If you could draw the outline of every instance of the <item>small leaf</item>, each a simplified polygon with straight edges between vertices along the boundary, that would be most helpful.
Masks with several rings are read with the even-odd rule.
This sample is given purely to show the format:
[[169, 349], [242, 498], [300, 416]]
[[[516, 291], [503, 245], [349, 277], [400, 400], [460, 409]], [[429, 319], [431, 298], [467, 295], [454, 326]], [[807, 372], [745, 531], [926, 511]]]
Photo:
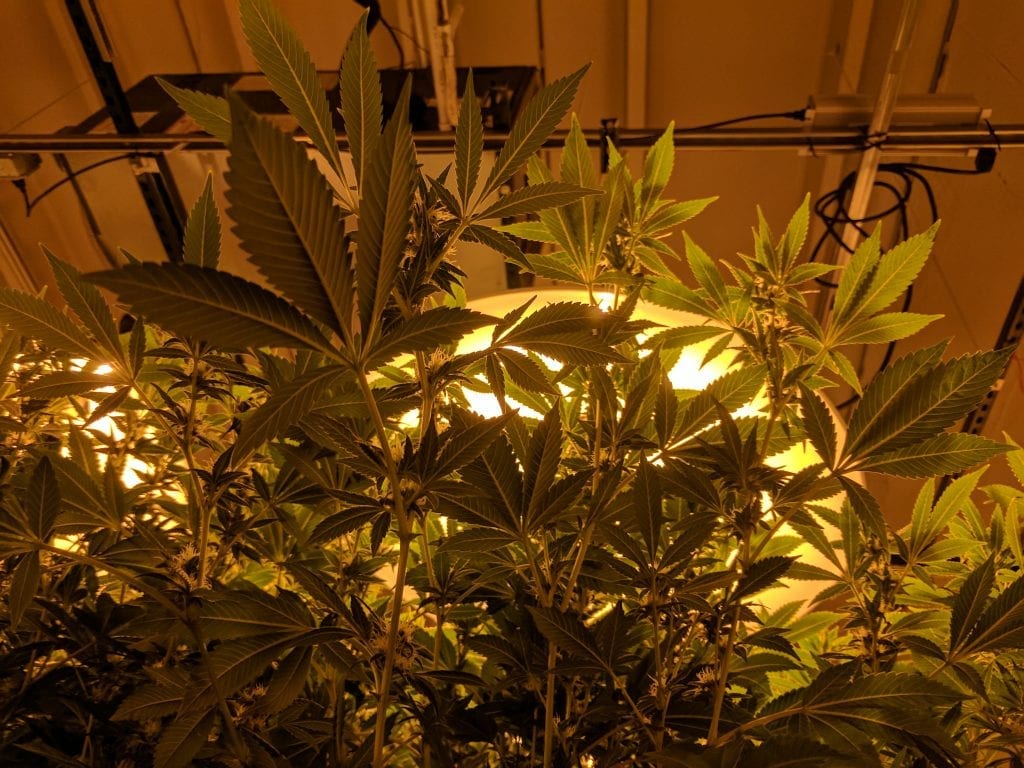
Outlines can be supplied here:
[[371, 331], [382, 314], [393, 289], [399, 265], [405, 250], [416, 182], [416, 158], [408, 115], [412, 79], [408, 77], [399, 95], [396, 109], [370, 158], [366, 174], [361, 182], [363, 198], [361, 202], [356, 273], [359, 317], [364, 336], [364, 345], [373, 343]]
[[778, 556], [769, 556], [756, 561], [749, 566], [739, 579], [735, 590], [730, 599], [737, 600], [750, 596], [773, 586], [784, 577], [797, 558]]
[[85, 327], [114, 360], [122, 359], [122, 351], [119, 335], [108, 305], [96, 287], [85, 281], [79, 271], [69, 264], [59, 259], [47, 247], [41, 246], [53, 273], [60, 293]]
[[480, 553], [495, 552], [501, 548], [514, 542], [514, 538], [507, 533], [502, 531], [488, 528], [471, 528], [456, 532], [442, 540], [437, 552], [472, 553]]
[[[1024, 577], [1019, 577], [1001, 592], [987, 607], [977, 621], [951, 655], [954, 658], [981, 653], [990, 653], [1004, 649], [1019, 648], [1024, 641]], [[984, 586], [983, 575], [979, 577], [979, 590]]]
[[382, 97], [377, 65], [367, 33], [367, 19], [369, 12], [364, 12], [350, 37], [342, 60], [340, 78], [341, 111], [356, 173], [356, 182], [363, 183], [367, 166], [379, 139], [382, 125]]
[[855, 321], [841, 331], [836, 342], [843, 345], [858, 344], [874, 344], [891, 342], [905, 338], [915, 334], [934, 321], [940, 319], [942, 315], [929, 315], [906, 312], [896, 312], [883, 314]]
[[38, 551], [24, 553], [21, 561], [15, 568], [10, 582], [8, 603], [9, 617], [9, 630], [15, 631], [19, 629], [23, 616], [35, 597], [39, 588], [40, 576], [40, 555]]
[[641, 453], [641, 461], [633, 482], [631, 504], [642, 536], [647, 547], [648, 556], [653, 562], [661, 536], [662, 514], [662, 497], [661, 486], [657, 475]]
[[541, 633], [549, 642], [582, 659], [587, 659], [596, 664], [597, 668], [612, 673], [589, 630], [575, 617], [561, 612], [553, 608], [533, 606], [527, 608]]
[[64, 351], [90, 359], [97, 357], [97, 351], [83, 330], [52, 304], [44, 299], [9, 288], [0, 288], [0, 323], [8, 325], [23, 336], [36, 339], [54, 350]]
[[[887, 541], [888, 531], [881, 509], [877, 501], [866, 488], [847, 477], [836, 476], [847, 495], [847, 500], [866, 531], [883, 542]], [[852, 567], [851, 561], [848, 557], [847, 563]]]
[[383, 511], [380, 507], [362, 506], [356, 506], [344, 509], [330, 515], [317, 524], [308, 541], [310, 545], [323, 544], [360, 529], [377, 518]]
[[157, 82], [175, 101], [182, 110], [197, 123], [202, 129], [227, 145], [231, 142], [231, 123], [228, 103], [225, 98], [178, 87], [158, 77]]
[[1006, 452], [1007, 446], [975, 435], [959, 433], [936, 436], [892, 452], [874, 455], [862, 461], [855, 467], [860, 470], [884, 473], [902, 477], [919, 478], [937, 476], [959, 472]]
[[478, 180], [483, 144], [483, 131], [480, 105], [475, 91], [472, 68], [467, 75], [465, 88], [460, 106], [459, 120], [456, 128], [455, 145], [456, 186], [463, 211], [468, 206]]
[[162, 728], [161, 735], [154, 754], [154, 768], [186, 768], [194, 764], [193, 759], [200, 749], [205, 745], [216, 720], [215, 710], [205, 707], [197, 707], [179, 713], [171, 723]]
[[950, 639], [949, 646], [952, 658], [977, 622], [989, 600], [990, 594], [995, 581], [996, 570], [994, 556], [990, 556], [971, 572], [961, 584], [956, 594], [950, 616]]
[[729, 306], [729, 301], [724, 282], [710, 257], [695, 243], [690, 238], [688, 234], [684, 233], [686, 257], [692, 272], [698, 283], [719, 306], [725, 308]]
[[24, 506], [31, 532], [38, 541], [46, 541], [52, 532], [61, 504], [60, 490], [53, 467], [48, 457], [43, 456], [37, 463], [30, 476], [24, 499]]
[[537, 92], [519, 115], [489, 174], [480, 194], [482, 200], [526, 163], [527, 159], [537, 151], [569, 110], [580, 82], [589, 67], [589, 64], [574, 73], [549, 83]]
[[194, 265], [141, 263], [112, 270], [89, 274], [86, 279], [112, 291], [136, 313], [158, 322], [167, 329], [182, 335], [206, 340], [218, 345], [239, 348], [276, 346], [317, 350], [333, 356], [336, 354], [327, 341], [308, 318], [278, 296], [257, 285], [230, 274]]
[[674, 141], [674, 122], [670, 122], [666, 129], [646, 154], [644, 165], [644, 171], [641, 183], [640, 204], [641, 216], [645, 216], [667, 185], [670, 179], [673, 167], [675, 150]]
[[551, 181], [520, 188], [500, 198], [481, 213], [475, 216], [474, 219], [504, 218], [531, 213], [550, 208], [564, 206], [588, 196], [599, 194], [600, 190], [583, 188], [571, 184]]
[[232, 453], [232, 463], [237, 466], [243, 463], [253, 451], [267, 441], [281, 434], [289, 427], [296, 424], [318, 404], [332, 387], [338, 383], [347, 371], [339, 366], [326, 366], [306, 372], [274, 392], [264, 404], [246, 416]]
[[836, 442], [837, 438], [835, 424], [832, 416], [823, 400], [812, 390], [801, 383], [801, 407], [804, 426], [812, 444], [820, 457], [827, 467], [831, 468], [835, 466], [836, 456]]
[[311, 666], [313, 651], [312, 647], [293, 649], [278, 665], [262, 698], [256, 703], [260, 711], [273, 714], [284, 710], [304, 691]]
[[547, 395], [556, 396], [558, 392], [550, 381], [547, 374], [540, 364], [531, 358], [512, 349], [500, 349], [495, 352], [496, 358], [500, 361], [510, 379], [518, 386], [528, 391]]
[[430, 350], [456, 344], [467, 334], [481, 327], [494, 323], [497, 319], [468, 308], [442, 307], [429, 309], [395, 325], [369, 352], [367, 366], [374, 367], [383, 364], [402, 354]]
[[876, 227], [872, 234], [858, 245], [840, 276], [836, 293], [832, 318], [833, 327], [843, 323], [856, 312], [856, 299], [864, 292], [880, 258], [881, 246], [880, 247], [881, 227]]
[[208, 174], [203, 191], [189, 214], [184, 237], [184, 262], [216, 269], [219, 260], [221, 231], [219, 217], [213, 194], [213, 174]]

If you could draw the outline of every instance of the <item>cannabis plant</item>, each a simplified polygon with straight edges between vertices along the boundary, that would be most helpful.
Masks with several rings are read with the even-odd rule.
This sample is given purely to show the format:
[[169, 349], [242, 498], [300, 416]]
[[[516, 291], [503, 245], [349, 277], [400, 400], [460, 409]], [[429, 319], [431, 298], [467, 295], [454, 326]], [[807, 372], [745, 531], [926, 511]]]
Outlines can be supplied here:
[[[575, 119], [554, 173], [535, 154], [569, 110], [584, 70], [549, 83], [527, 105], [485, 174], [481, 172], [483, 133], [472, 77], [465, 88], [451, 166], [435, 178], [420, 170], [408, 118], [408, 82], [383, 128], [381, 90], [364, 22], [352, 33], [339, 76], [348, 155], [341, 155], [320, 81], [294, 33], [267, 0], [242, 0], [242, 26], [262, 70], [309, 140], [306, 145], [249, 110], [241, 98], [168, 89], [193, 119], [228, 146], [227, 216], [259, 282], [221, 270], [221, 222], [210, 179], [190, 214], [181, 262], [140, 261], [125, 253], [122, 268], [87, 275], [47, 253], [65, 310], [39, 296], [0, 291], [2, 395], [0, 759], [5, 766], [762, 766], [1021, 766], [1024, 725], [1024, 593], [1020, 486], [978, 487], [985, 463], [1010, 446], [947, 430], [980, 400], [1005, 367], [1007, 350], [944, 359], [944, 344], [910, 353], [863, 387], [846, 353], [850, 346], [905, 339], [934, 318], [889, 309], [921, 270], [936, 234], [934, 227], [883, 253], [879, 231], [865, 240], [842, 271], [827, 320], [809, 312], [807, 297], [833, 268], [801, 259], [809, 208], [801, 206], [778, 239], [760, 219], [750, 255], [718, 264], [687, 237], [681, 258], [666, 240], [711, 201], [673, 202], [663, 197], [674, 163], [671, 127], [634, 166], [609, 146], [610, 170], [601, 176]], [[580, 301], [529, 300], [493, 317], [465, 306], [458, 247], [468, 241], [494, 249], [522, 270], [575, 287]], [[865, 472], [923, 479], [909, 526], [897, 531], [863, 484]], [[728, 367], [704, 389], [681, 389], [668, 375], [689, 347]], [[844, 381], [861, 395], [845, 429], [821, 393]], [[650, 304], [688, 313], [671, 328], [642, 319]], [[776, 460], [795, 445], [813, 449], [814, 462], [797, 471]], [[494, 414], [474, 412], [471, 394], [492, 394]], [[1006, 453], [1024, 483], [1024, 452]], [[475, 348], [459, 344], [474, 330], [485, 335]]]

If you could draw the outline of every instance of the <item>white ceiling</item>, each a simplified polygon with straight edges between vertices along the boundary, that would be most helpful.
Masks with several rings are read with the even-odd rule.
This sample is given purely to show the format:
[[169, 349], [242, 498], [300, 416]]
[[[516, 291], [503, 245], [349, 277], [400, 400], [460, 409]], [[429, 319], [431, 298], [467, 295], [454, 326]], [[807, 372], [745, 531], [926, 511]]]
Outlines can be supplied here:
[[[676, 0], [464, 0], [456, 40], [457, 65], [542, 65], [549, 79], [593, 62], [575, 108], [585, 127], [596, 128], [601, 118], [617, 116], [624, 127], [686, 126], [752, 113], [800, 109], [812, 94], [876, 93], [884, 72], [900, 6], [896, 0], [720, 0], [711, 3]], [[993, 344], [1024, 269], [1014, 225], [1024, 220], [1024, 151], [1006, 149], [988, 176], [931, 176], [944, 224], [932, 261], [920, 278], [913, 310], [946, 315], [913, 344], [952, 336], [951, 353], [959, 354]], [[1016, 0], [922, 0], [902, 92], [967, 94], [992, 111], [995, 126], [1024, 122], [1024, 4]], [[757, 203], [780, 228], [807, 191], [817, 197], [855, 166], [856, 158], [814, 158], [787, 151], [678, 152], [672, 193], [681, 198], [718, 195], [721, 199], [688, 228], [711, 254], [724, 259], [747, 247]], [[8, 30], [0, 50], [0, 133], [54, 133], [103, 106], [61, 0], [0, 2], [0, 29]], [[125, 88], [149, 74], [254, 70], [256, 65], [246, 50], [232, 0], [96, 0]], [[18, 191], [0, 182], [0, 222], [35, 287], [50, 281], [35, 245], [41, 241], [85, 270], [104, 267], [107, 259], [92, 237], [70, 186], [51, 196], [26, 220]], [[126, 162], [105, 166], [80, 178], [107, 247], [123, 246], [141, 258], [160, 259], [163, 253]], [[361, 9], [350, 0], [278, 0], [321, 69], [333, 69]], [[985, 432], [994, 437], [1004, 430], [1024, 440], [1024, 382], [1020, 362], [1012, 365]], [[169, 158], [186, 202], [193, 200], [214, 157], [192, 154]], [[476, 292], [487, 292], [501, 285], [494, 258], [468, 254]], [[395, 27], [412, 30], [407, 0], [383, 0], [384, 14]], [[381, 26], [372, 39], [381, 66], [397, 66], [397, 51]], [[63, 177], [49, 157], [27, 184], [33, 194]], [[909, 491], [901, 484], [876, 485], [898, 519]], [[922, 199], [912, 205], [912, 227], [921, 230], [931, 223]], [[423, 61], [420, 52], [403, 36], [407, 62]], [[1, 278], [17, 285], [18, 271], [8, 262]], [[76, 155], [71, 161], [79, 168], [103, 155]], [[967, 159], [946, 157], [928, 161], [966, 166]], [[867, 374], [878, 365], [877, 355], [862, 361]]]

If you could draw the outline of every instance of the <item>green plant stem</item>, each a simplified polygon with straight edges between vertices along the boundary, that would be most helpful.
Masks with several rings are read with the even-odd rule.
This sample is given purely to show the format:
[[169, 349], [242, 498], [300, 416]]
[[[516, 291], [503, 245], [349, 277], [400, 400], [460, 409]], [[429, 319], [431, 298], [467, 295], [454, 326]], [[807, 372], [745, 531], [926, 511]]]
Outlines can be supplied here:
[[235, 756], [244, 765], [248, 760], [248, 751], [238, 732], [230, 709], [220, 687], [218, 678], [210, 664], [209, 652], [199, 626], [190, 622], [188, 626], [195, 639], [203, 660], [203, 666], [206, 671], [211, 688], [216, 698], [231, 749]]
[[554, 667], [557, 661], [557, 647], [554, 643], [549, 641], [548, 650], [545, 698], [545, 716], [544, 735], [543, 768], [551, 768], [553, 756], [554, 726], [554, 706], [555, 680]]
[[[717, 744], [721, 715], [728, 686], [728, 678], [731, 661], [737, 637], [741, 609], [741, 605], [737, 604], [733, 609], [725, 646], [719, 656], [718, 663], [718, 672], [712, 708], [712, 715], [708, 737], [708, 746], [716, 746]], [[738, 576], [741, 576], [749, 561], [750, 551], [750, 532], [745, 532], [742, 544], [742, 555], [737, 558]], [[716, 632], [716, 643], [721, 631], [721, 619]]]
[[386, 736], [386, 724], [397, 642], [407, 569], [411, 536], [410, 522], [405, 509], [405, 500], [400, 484], [397, 467], [392, 455], [385, 425], [370, 386], [366, 371], [359, 370], [357, 380], [380, 442], [388, 480], [391, 487], [395, 516], [399, 531], [399, 549], [395, 580], [390, 608], [391, 613], [386, 643], [385, 661], [378, 690], [378, 699], [374, 729], [374, 745], [372, 763], [375, 768], [384, 768], [384, 748]]

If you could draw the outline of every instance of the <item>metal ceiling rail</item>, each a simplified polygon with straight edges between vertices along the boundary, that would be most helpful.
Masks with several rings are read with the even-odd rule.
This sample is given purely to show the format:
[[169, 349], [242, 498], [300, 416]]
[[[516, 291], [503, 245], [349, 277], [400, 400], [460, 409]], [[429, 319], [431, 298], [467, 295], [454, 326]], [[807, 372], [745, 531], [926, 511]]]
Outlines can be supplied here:
[[[870, 140], [863, 130], [855, 128], [835, 129], [780, 128], [756, 129], [718, 129], [703, 131], [675, 131], [674, 142], [676, 149], [700, 151], [727, 150], [802, 150], [811, 155], [861, 152], [874, 147], [891, 154], [956, 153], [988, 147], [1000, 149], [1024, 147], [1024, 125], [1016, 124], [993, 128], [933, 127], [893, 127], [880, 139]], [[222, 141], [206, 134], [64, 134], [0, 134], [0, 153], [136, 152], [161, 154], [184, 151], [209, 151], [226, 148]], [[452, 152], [454, 148], [454, 132], [417, 132], [413, 134], [418, 151], [426, 153]], [[650, 146], [662, 133], [656, 129], [618, 129], [616, 144], [621, 148]], [[499, 150], [508, 137], [503, 133], [487, 133], [484, 137], [484, 149]], [[584, 135], [589, 146], [600, 147], [608, 134], [600, 130], [585, 130]], [[563, 144], [567, 131], [555, 131], [543, 148], [557, 148]], [[347, 136], [338, 135], [338, 147], [343, 150], [348, 148]], [[297, 140], [309, 143], [307, 136], [296, 135]]]

